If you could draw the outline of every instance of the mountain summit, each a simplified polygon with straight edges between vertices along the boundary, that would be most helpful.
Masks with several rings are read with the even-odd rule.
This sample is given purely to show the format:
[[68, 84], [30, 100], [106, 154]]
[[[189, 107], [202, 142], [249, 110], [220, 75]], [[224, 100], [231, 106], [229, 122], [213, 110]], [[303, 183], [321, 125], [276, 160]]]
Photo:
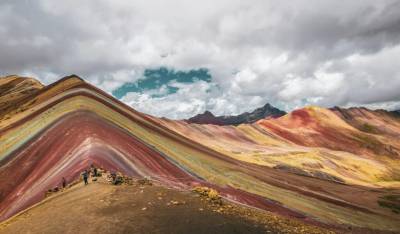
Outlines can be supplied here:
[[286, 112], [274, 107], [268, 103], [261, 107], [251, 112], [246, 112], [238, 115], [230, 116], [217, 116], [213, 115], [210, 111], [206, 111], [202, 114], [199, 114], [185, 121], [189, 123], [205, 124], [224, 125], [239, 125], [245, 123], [252, 123], [264, 118], [271, 117], [275, 118], [280, 117], [286, 114]]

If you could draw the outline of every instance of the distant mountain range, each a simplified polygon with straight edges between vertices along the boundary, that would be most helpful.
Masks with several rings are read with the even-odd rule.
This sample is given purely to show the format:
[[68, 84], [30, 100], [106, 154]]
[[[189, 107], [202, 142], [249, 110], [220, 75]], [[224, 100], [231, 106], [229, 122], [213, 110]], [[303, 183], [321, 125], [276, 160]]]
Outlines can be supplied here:
[[216, 116], [212, 113], [210, 111], [206, 111], [193, 117], [186, 120], [187, 122], [192, 123], [204, 124], [225, 125], [237, 125], [245, 123], [252, 123], [264, 118], [271, 117], [275, 118], [280, 117], [286, 114], [286, 112], [274, 107], [267, 103], [267, 104], [262, 107], [258, 108], [251, 112], [246, 112], [239, 115], [229, 116]]

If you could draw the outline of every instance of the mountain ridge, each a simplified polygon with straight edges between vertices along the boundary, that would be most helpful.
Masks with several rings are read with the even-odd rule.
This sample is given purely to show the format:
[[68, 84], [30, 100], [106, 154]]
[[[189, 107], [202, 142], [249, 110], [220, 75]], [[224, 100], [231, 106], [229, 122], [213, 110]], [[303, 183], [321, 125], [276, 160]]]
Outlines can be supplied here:
[[239, 125], [245, 123], [252, 123], [265, 118], [269, 117], [273, 118], [277, 118], [282, 116], [287, 113], [274, 107], [268, 103], [263, 106], [258, 108], [257, 108], [251, 112], [245, 112], [241, 114], [237, 115], [227, 116], [216, 116], [209, 111], [205, 111], [205, 112], [192, 117], [186, 120], [189, 123], [205, 124], [224, 125]]

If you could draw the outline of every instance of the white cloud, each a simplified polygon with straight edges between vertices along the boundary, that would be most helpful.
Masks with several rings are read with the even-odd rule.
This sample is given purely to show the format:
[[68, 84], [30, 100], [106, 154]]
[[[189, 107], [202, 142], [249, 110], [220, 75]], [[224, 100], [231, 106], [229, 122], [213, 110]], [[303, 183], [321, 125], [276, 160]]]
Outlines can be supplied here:
[[[152, 97], [154, 90], [147, 91], [141, 94], [140, 93], [130, 92], [121, 99], [123, 101], [134, 107], [138, 110], [144, 112], [157, 116], [165, 116], [171, 118], [183, 118], [190, 117], [192, 113], [197, 113], [205, 110], [207, 97], [209, 95], [207, 91], [211, 88], [212, 84], [202, 81], [198, 81], [188, 84], [171, 84], [171, 86], [179, 87], [179, 89], [176, 93], [161, 97]], [[165, 88], [161, 87], [156, 93], [158, 94], [165, 93]]]
[[278, 95], [285, 101], [290, 101], [294, 100], [312, 98], [317, 101], [322, 100], [327, 97], [331, 97], [337, 94], [340, 89], [343, 85], [344, 78], [343, 74], [339, 73], [326, 73], [322, 71], [318, 71], [311, 77], [295, 77], [289, 74], [283, 83], [283, 88]]

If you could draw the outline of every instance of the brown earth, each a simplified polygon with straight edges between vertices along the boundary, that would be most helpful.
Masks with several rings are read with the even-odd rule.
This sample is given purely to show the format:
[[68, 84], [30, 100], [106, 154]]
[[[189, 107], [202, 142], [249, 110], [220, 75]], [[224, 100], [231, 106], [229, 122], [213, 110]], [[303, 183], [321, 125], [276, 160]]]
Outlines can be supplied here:
[[87, 187], [80, 183], [62, 191], [54, 193], [44, 201], [0, 224], [0, 233], [131, 233], [274, 233], [333, 233], [321, 228], [303, 224], [297, 221], [285, 219], [270, 213], [241, 206], [225, 201], [218, 205], [205, 197], [193, 192], [175, 190], [156, 185], [143, 185], [137, 184], [116, 186], [108, 184], [102, 179], [97, 182], [91, 182]]

